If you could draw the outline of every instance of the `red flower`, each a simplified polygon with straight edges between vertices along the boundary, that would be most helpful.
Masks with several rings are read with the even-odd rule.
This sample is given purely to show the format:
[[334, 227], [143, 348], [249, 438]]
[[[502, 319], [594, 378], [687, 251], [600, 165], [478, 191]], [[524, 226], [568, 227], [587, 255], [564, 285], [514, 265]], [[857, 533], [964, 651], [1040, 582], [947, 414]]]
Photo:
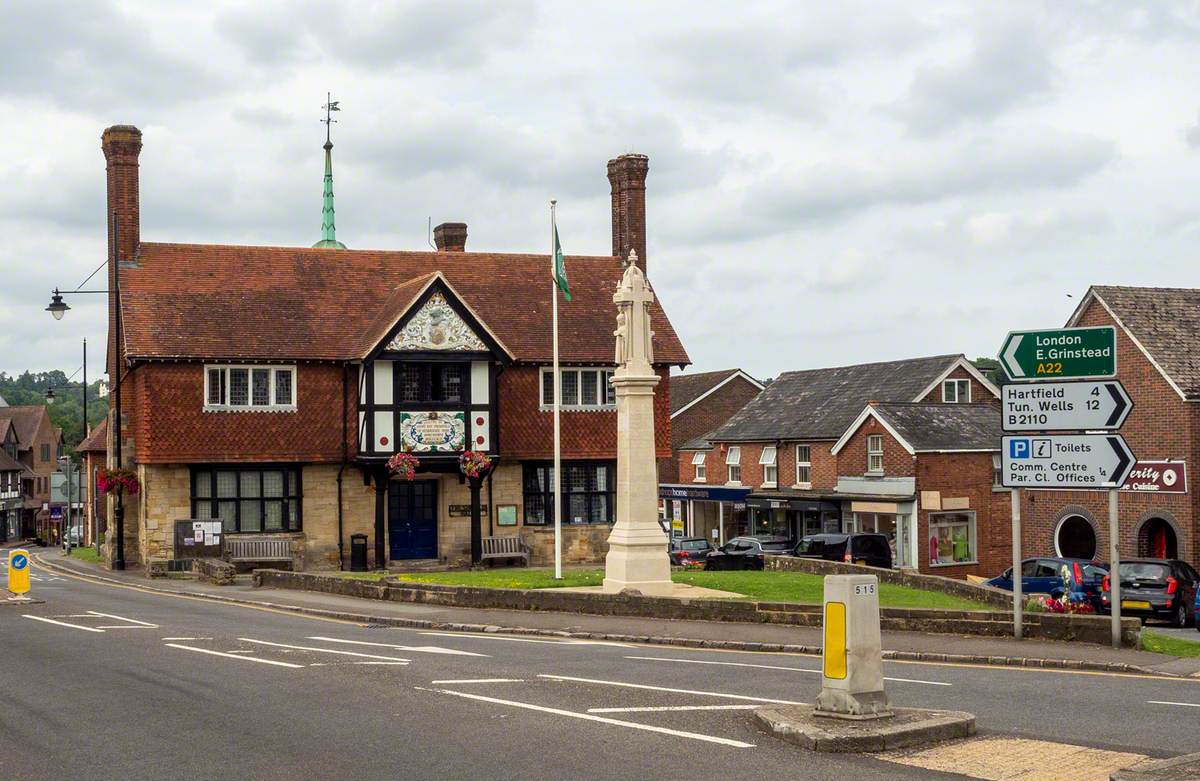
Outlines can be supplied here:
[[410, 481], [414, 479], [416, 471], [419, 466], [419, 459], [413, 454], [406, 452], [398, 452], [388, 460], [387, 467], [392, 474], [403, 480]]
[[477, 451], [464, 451], [460, 457], [460, 468], [463, 473], [469, 477], [473, 478], [477, 478], [487, 473], [492, 464], [492, 460], [487, 454]]

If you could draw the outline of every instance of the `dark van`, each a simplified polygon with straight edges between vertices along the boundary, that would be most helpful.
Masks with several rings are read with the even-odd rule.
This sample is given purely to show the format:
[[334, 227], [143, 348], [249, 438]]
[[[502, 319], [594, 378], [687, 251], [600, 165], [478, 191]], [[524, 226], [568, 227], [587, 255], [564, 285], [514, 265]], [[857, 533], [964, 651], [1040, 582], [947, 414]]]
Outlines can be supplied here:
[[892, 555], [887, 537], [881, 534], [863, 533], [851, 534], [817, 534], [802, 538], [793, 550], [793, 555], [798, 557], [815, 558], [848, 563], [857, 563], [880, 568], [890, 569], [892, 565]]

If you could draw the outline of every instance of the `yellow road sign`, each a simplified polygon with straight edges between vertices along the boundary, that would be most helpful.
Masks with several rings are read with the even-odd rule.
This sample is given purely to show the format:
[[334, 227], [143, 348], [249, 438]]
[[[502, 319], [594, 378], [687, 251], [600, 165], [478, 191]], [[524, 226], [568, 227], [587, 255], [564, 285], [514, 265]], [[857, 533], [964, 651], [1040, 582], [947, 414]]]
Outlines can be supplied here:
[[846, 679], [847, 673], [846, 604], [838, 602], [827, 602], [825, 606], [823, 658], [824, 677], [834, 679]]
[[30, 564], [28, 551], [21, 549], [15, 549], [10, 552], [8, 559], [8, 590], [14, 594], [26, 594], [30, 589]]

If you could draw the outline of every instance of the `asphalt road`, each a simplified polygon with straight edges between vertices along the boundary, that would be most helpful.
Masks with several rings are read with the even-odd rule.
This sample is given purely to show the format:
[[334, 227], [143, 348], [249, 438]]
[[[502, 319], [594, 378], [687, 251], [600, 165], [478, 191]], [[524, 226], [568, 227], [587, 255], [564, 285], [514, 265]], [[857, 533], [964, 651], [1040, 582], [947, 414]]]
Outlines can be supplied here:
[[[113, 779], [226, 777], [252, 779], [299, 778], [690, 779], [726, 776], [880, 779], [953, 777], [874, 758], [806, 754], [757, 730], [750, 708], [771, 701], [811, 702], [819, 689], [818, 660], [811, 657], [741, 653], [371, 627], [103, 585], [42, 573], [33, 590], [44, 604], [0, 607], [0, 778]], [[1036, 670], [887, 663], [888, 694], [895, 705], [969, 710], [977, 714], [981, 734], [1020, 735], [1159, 757], [1200, 750], [1200, 681]]]

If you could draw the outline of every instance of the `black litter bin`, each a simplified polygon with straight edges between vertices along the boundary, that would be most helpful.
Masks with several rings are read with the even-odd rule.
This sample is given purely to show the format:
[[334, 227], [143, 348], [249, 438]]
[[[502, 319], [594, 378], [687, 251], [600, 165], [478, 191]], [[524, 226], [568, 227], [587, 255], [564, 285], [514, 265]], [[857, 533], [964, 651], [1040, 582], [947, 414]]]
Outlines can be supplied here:
[[367, 534], [351, 534], [351, 563], [350, 570], [353, 572], [365, 572], [368, 570], [367, 561]]

